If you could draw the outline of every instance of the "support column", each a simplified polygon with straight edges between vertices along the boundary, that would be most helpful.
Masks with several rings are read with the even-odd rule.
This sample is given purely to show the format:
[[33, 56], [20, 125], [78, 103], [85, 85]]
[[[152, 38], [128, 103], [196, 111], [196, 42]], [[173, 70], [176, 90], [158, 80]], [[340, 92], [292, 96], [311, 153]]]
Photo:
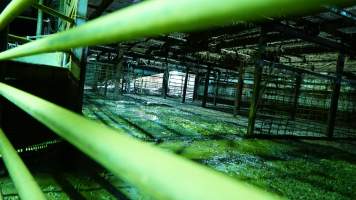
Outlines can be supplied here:
[[107, 95], [108, 82], [109, 76], [109, 71], [108, 66], [105, 66], [105, 81], [104, 94], [105, 98]]
[[216, 73], [215, 85], [214, 98], [214, 106], [217, 106], [217, 100], [219, 88], [220, 73], [219, 71], [217, 72]]
[[168, 89], [169, 73], [168, 66], [166, 66], [163, 76], [162, 89], [162, 95], [165, 100], [167, 97]]
[[197, 100], [198, 96], [198, 92], [200, 81], [199, 71], [196, 73], [195, 80], [193, 94], [193, 101]]
[[336, 79], [334, 80], [330, 106], [329, 111], [327, 125], [327, 135], [329, 138], [333, 137], [333, 135], [335, 127], [335, 122], [337, 111], [338, 106], [338, 102], [340, 94], [341, 83], [343, 71], [344, 70], [345, 56], [343, 52], [340, 52], [338, 57], [336, 69]]
[[209, 82], [211, 69], [209, 67], [208, 70], [206, 73], [205, 80], [204, 89], [204, 93], [202, 101], [202, 107], [206, 107], [208, 95]]
[[[80, 69], [79, 86], [79, 90], [78, 94], [80, 95], [79, 97], [78, 108], [77, 112], [81, 113], [82, 111], [83, 103], [84, 89], [85, 79], [87, 60], [88, 48], [78, 48], [73, 50], [73, 52], [76, 58], [79, 59], [78, 65]], [[85, 23], [86, 23], [86, 19], [88, 7], [88, 0], [80, 0], [78, 1], [77, 16], [75, 22], [77, 27], [78, 26], [79, 26]]]
[[302, 73], [298, 72], [300, 73], [297, 73], [295, 83], [293, 98], [294, 98], [293, 103], [293, 105], [291, 113], [291, 119], [294, 120], [295, 120], [297, 108], [298, 106], [298, 100], [300, 95], [300, 91], [302, 80]]
[[239, 68], [239, 73], [238, 80], [236, 88], [236, 95], [234, 111], [234, 115], [235, 117], [238, 113], [241, 107], [242, 101], [243, 88], [244, 82], [244, 67], [242, 64]]
[[126, 83], [125, 78], [125, 73], [126, 75], [125, 71], [128, 71], [124, 69], [127, 69], [127, 65], [125, 66], [123, 66], [121, 76], [121, 95], [125, 93], [125, 88], [124, 88]]
[[187, 66], [186, 71], [185, 78], [184, 82], [183, 91], [182, 103], [185, 103], [186, 99], [186, 95], [188, 82], [189, 76], [189, 69]]
[[247, 132], [247, 136], [252, 136], [254, 133], [255, 124], [258, 105], [259, 100], [260, 96], [261, 84], [263, 68], [263, 55], [265, 51], [265, 48], [266, 44], [264, 39], [265, 33], [265, 32], [262, 27], [261, 33], [257, 58], [256, 64], [255, 66], [254, 79], [253, 94], [251, 100], [249, 111], [248, 125]]
[[[40, 9], [38, 9], [37, 25], [36, 34], [37, 38], [35, 39], [39, 39], [42, 34], [43, 30], [43, 11]], [[45, 0], [38, 0], [38, 4], [43, 5], [44, 1]]]
[[131, 70], [132, 66], [130, 65], [132, 64], [128, 65], [127, 70], [125, 82], [126, 87], [125, 88], [125, 92], [128, 94], [130, 94], [131, 88], [131, 81], [132, 75]]

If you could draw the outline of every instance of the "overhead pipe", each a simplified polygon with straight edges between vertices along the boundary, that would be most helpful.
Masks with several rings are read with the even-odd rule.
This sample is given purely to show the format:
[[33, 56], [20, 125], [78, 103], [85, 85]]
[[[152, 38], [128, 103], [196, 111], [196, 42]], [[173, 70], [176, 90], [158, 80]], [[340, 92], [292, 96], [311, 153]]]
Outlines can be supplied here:
[[355, 3], [355, 0], [248, 0], [187, 0], [173, 1], [151, 0], [142, 2], [99, 18], [93, 20], [85, 24], [67, 31], [54, 34], [45, 38], [11, 49], [0, 54], [0, 60], [12, 59], [13, 58], [56, 51], [65, 51], [73, 48], [87, 46], [102, 44], [108, 44], [116, 42], [131, 40], [144, 37], [156, 36], [173, 32], [180, 32], [191, 31], [228, 24], [238, 21], [247, 21], [264, 19], [267, 17], [276, 17], [301, 13], [310, 13], [322, 9], [321, 5], [350, 5]]
[[12, 0], [9, 4], [3, 11], [0, 15], [0, 30], [4, 29], [7, 25], [11, 22], [25, 10], [33, 4], [35, 0]]
[[7, 99], [73, 145], [117, 176], [128, 182], [142, 191], [155, 199], [174, 200], [195, 200], [199, 199], [210, 200], [222, 199], [226, 200], [233, 199], [244, 199], [265, 200], [280, 199], [279, 197], [261, 190], [253, 186], [231, 178], [213, 170], [149, 144], [142, 142], [127, 135], [124, 130], [120, 129], [115, 130], [103, 125], [85, 118], [75, 113], [40, 98], [0, 82], [0, 95]]

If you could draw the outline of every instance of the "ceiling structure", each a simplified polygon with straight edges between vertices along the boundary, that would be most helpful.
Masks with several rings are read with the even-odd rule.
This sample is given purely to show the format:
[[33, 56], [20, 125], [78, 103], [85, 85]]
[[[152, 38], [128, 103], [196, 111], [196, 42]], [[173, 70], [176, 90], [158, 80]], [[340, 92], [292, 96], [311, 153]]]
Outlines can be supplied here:
[[[262, 31], [266, 45], [265, 59], [270, 61], [318, 72], [334, 72], [338, 55], [341, 50], [348, 55], [345, 66], [345, 72], [356, 72], [356, 63], [355, 59], [356, 49], [356, 6], [347, 8], [325, 7], [323, 12], [307, 16], [297, 16], [280, 19], [267, 19], [262, 22], [255, 23], [249, 22], [237, 22], [229, 26], [192, 33], [174, 33], [153, 38], [145, 38], [140, 40], [90, 48], [91, 56], [100, 59], [104, 62], [116, 62], [119, 57], [120, 51], [133, 59], [159, 60], [186, 63], [192, 63], [197, 66], [203, 65], [236, 70], [236, 66], [243, 62], [252, 63], [257, 52]], [[97, 1], [89, 0], [88, 18], [92, 19], [140, 2], [140, 0], [103, 0]]]

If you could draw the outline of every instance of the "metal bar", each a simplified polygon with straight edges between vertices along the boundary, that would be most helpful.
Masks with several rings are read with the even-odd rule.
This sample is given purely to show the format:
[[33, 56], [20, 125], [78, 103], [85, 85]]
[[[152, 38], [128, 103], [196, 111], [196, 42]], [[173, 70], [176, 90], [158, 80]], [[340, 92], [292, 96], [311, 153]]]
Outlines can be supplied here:
[[338, 57], [336, 69], [336, 79], [335, 79], [333, 84], [333, 88], [330, 105], [327, 124], [327, 135], [330, 139], [333, 135], [335, 127], [335, 121], [338, 107], [338, 103], [340, 94], [341, 83], [345, 62], [345, 56], [343, 52], [340, 52]]
[[0, 30], [4, 29], [7, 25], [13, 21], [16, 17], [26, 9], [31, 6], [34, 2], [34, 0], [12, 0], [8, 5], [2, 12], [0, 16]]
[[239, 71], [238, 82], [236, 86], [236, 95], [234, 111], [234, 115], [235, 117], [238, 113], [241, 107], [242, 101], [243, 88], [244, 82], [244, 64], [243, 64], [239, 67]]
[[10, 34], [8, 34], [8, 40], [11, 41], [17, 41], [25, 43], [30, 42], [32, 41], [24, 37], [14, 35]]
[[294, 90], [293, 95], [293, 105], [291, 113], [291, 119], [294, 120], [295, 120], [298, 104], [298, 100], [300, 95], [301, 84], [302, 82], [302, 73], [297, 73], [296, 77]]
[[204, 91], [202, 102], [202, 107], [206, 107], [207, 103], [208, 94], [209, 82], [211, 69], [209, 67], [208, 70], [207, 70], [205, 78]]
[[264, 28], [262, 26], [260, 39], [259, 43], [258, 54], [256, 63], [255, 67], [254, 78], [253, 92], [252, 96], [249, 110], [248, 121], [247, 136], [252, 136], [254, 133], [255, 124], [256, 120], [258, 104], [260, 96], [263, 67], [263, 63], [262, 59], [263, 55], [265, 52], [266, 45], [265, 36], [266, 32]]
[[197, 100], [198, 98], [198, 91], [200, 82], [199, 71], [197, 71], [195, 75], [194, 87], [193, 92], [193, 101]]
[[75, 113], [35, 96], [2, 83], [0, 83], [0, 94], [56, 133], [106, 168], [117, 176], [137, 187], [142, 191], [150, 195], [155, 199], [195, 200], [200, 199], [210, 200], [223, 199], [227, 200], [232, 199], [278, 199], [280, 198], [245, 183], [231, 178], [220, 173], [174, 154], [137, 140], [125, 134], [123, 130], [118, 129], [114, 130], [103, 125], [85, 118]]
[[53, 16], [58, 17], [61, 19], [66, 21], [72, 24], [76, 23], [75, 22], [75, 20], [70, 17], [67, 16], [53, 9], [43, 5], [41, 4], [35, 3], [32, 5], [35, 9], [36, 8], [43, 11], [44, 12]]
[[[43, 11], [39, 9], [38, 12], [37, 22], [36, 35], [38, 38], [42, 35], [43, 25]], [[44, 2], [44, 0], [39, 0], [39, 4], [42, 5]]]
[[27, 199], [30, 200], [36, 199], [37, 200], [42, 200], [46, 199], [40, 188], [23, 162], [10, 142], [7, 138], [2, 129], [0, 127], [0, 152], [5, 165], [12, 179], [20, 197], [25, 200]]
[[167, 97], [167, 95], [169, 88], [168, 89], [169, 85], [168, 86], [169, 82], [169, 73], [168, 64], [166, 61], [166, 66], [163, 74], [162, 89], [162, 95], [165, 100]]
[[214, 95], [214, 106], [217, 106], [217, 101], [219, 89], [220, 73], [220, 71], [217, 71], [216, 74], [215, 80]]
[[189, 76], [189, 69], [187, 66], [186, 70], [184, 82], [183, 91], [182, 103], [185, 103], [186, 99], [186, 95], [188, 82]]
[[[257, 20], [263, 19], [267, 17], [275, 17], [290, 14], [306, 13], [315, 11], [321, 9], [320, 5], [349, 5], [356, 2], [353, 0], [281, 0], [222, 0], [218, 1], [214, 0], [189, 0], [171, 1], [151, 0], [140, 3], [93, 20], [83, 25], [64, 32], [54, 34], [40, 40], [29, 43], [7, 51], [0, 54], [0, 60], [8, 59], [42, 53], [57, 51], [64, 51], [78, 47], [102, 44], [111, 44], [117, 42], [158, 35], [173, 32], [180, 32], [191, 31], [221, 25], [228, 24], [234, 21]], [[251, 15], [251, 13], [259, 13], [256, 15]]]

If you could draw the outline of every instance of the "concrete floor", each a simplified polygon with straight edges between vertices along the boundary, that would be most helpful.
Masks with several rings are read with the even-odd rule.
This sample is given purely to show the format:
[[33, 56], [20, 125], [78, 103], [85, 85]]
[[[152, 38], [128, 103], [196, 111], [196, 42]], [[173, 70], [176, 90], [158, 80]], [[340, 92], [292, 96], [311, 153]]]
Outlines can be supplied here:
[[[105, 100], [97, 96], [87, 94], [85, 100], [83, 112], [86, 117], [99, 121], [114, 128], [123, 129], [132, 136], [148, 142], [219, 171], [227, 175], [247, 182], [290, 199], [353, 199], [356, 195], [356, 141], [290, 140], [275, 139], [271, 140], [255, 139], [245, 139], [240, 137], [246, 132], [247, 118], [239, 116], [234, 118], [231, 114], [209, 109], [205, 109], [194, 105], [184, 105], [173, 99], [164, 99], [157, 97], [147, 97], [131, 95], [124, 96], [115, 101]], [[125, 199], [120, 195], [124, 194], [130, 199], [150, 199], [147, 195], [142, 194], [133, 187], [121, 181], [103, 170], [89, 170], [89, 165], [79, 165], [74, 168], [66, 169], [57, 169], [35, 163], [30, 165], [36, 179], [47, 195], [49, 199]], [[4, 176], [0, 178], [1, 192], [5, 199], [18, 199], [15, 188], [8, 177]], [[50, 154], [46, 154], [45, 160], [58, 159]]]

